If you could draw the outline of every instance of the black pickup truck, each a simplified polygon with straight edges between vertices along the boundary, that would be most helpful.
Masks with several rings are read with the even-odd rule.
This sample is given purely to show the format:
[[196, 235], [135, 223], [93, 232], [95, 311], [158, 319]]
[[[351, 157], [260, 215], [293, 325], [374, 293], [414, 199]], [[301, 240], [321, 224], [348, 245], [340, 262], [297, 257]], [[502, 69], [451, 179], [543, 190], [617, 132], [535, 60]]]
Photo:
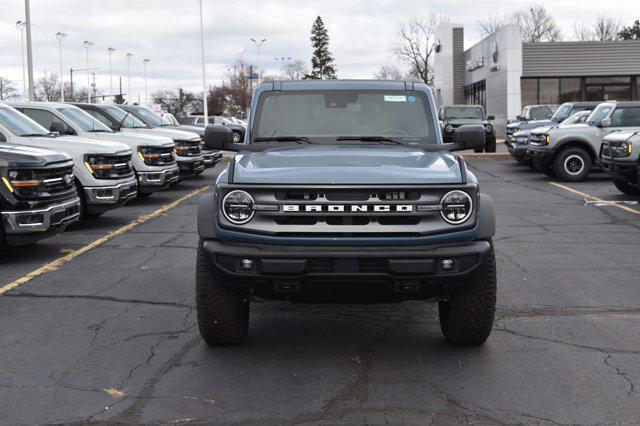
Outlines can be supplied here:
[[0, 236], [0, 248], [30, 244], [61, 231], [70, 224], [78, 221], [80, 216], [80, 200], [77, 193], [72, 172], [73, 160], [67, 155], [59, 152], [37, 148], [1, 143], [0, 148], [0, 213], [1, 217]]

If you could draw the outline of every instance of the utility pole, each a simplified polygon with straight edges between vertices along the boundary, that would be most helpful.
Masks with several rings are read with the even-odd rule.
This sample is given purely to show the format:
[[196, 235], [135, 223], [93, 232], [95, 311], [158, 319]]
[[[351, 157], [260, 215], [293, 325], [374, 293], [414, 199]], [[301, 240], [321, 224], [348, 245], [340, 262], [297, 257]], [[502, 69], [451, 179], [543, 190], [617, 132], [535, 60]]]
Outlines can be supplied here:
[[67, 34], [63, 32], [57, 32], [56, 35], [57, 40], [58, 38], [59, 46], [59, 51], [60, 73], [60, 91], [61, 101], [64, 102], [64, 97], [63, 74], [62, 51], [62, 40], [66, 38]]
[[111, 47], [110, 47], [106, 50], [108, 51], [109, 59], [109, 75], [110, 87], [110, 91], [109, 93], [113, 100], [113, 90], [112, 71], [112, 54], [115, 50], [115, 48]]
[[26, 27], [26, 22], [21, 20], [16, 22], [16, 26], [20, 32], [21, 44], [21, 51], [22, 69], [22, 73], [23, 99], [27, 99], [28, 96], [27, 87], [26, 75], [25, 58], [24, 35]]
[[30, 4], [29, 0], [25, 0], [25, 17], [27, 50], [28, 85], [29, 101], [35, 101], [35, 95], [33, 75], [33, 69], [32, 46], [31, 27], [30, 8]]
[[127, 77], [128, 87], [127, 100], [129, 104], [132, 104], [131, 99], [132, 94], [131, 89], [130, 67], [130, 60], [133, 55], [133, 53], [129, 52], [127, 54], [126, 52], [127, 64]]
[[91, 75], [89, 63], [89, 50], [93, 45], [94, 43], [90, 41], [87, 40], [83, 42], [83, 46], [85, 47], [86, 51], [86, 57], [87, 79], [87, 92], [88, 103], [91, 103], [91, 84], [90, 77]]
[[203, 105], [203, 109], [205, 128], [208, 123], [208, 105], [207, 101], [206, 78], [205, 62], [204, 49], [204, 34], [203, 17], [202, 0], [199, 0], [200, 22], [201, 48], [202, 77], [202, 85]]
[[147, 65], [151, 60], [147, 58], [145, 58], [144, 60], [143, 58], [144, 72], [144, 91], [145, 105], [143, 106], [149, 106], [148, 96], [147, 85]]
[[258, 64], [257, 62], [258, 70], [258, 83], [259, 85], [262, 81], [262, 72], [260, 63], [261, 61], [261, 48], [263, 44], [268, 40], [263, 38], [259, 41], [253, 38], [249, 39], [257, 46], [258, 54]]

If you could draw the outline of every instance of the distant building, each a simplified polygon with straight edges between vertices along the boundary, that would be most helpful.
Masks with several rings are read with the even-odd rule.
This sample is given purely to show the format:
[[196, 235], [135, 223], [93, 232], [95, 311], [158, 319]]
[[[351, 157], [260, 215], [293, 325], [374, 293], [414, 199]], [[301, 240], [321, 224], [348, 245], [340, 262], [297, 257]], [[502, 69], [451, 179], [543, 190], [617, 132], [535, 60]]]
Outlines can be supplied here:
[[434, 62], [434, 95], [439, 106], [457, 103], [483, 105], [488, 114], [495, 116], [496, 131], [502, 136], [507, 119], [516, 117], [524, 105], [539, 104], [558, 104], [569, 101], [592, 100], [640, 100], [640, 40], [605, 42], [565, 42], [523, 43], [518, 26], [514, 24], [505, 25], [502, 29], [480, 41], [467, 50], [463, 48], [464, 30], [462, 25], [446, 23], [440, 26], [436, 33], [436, 50]]

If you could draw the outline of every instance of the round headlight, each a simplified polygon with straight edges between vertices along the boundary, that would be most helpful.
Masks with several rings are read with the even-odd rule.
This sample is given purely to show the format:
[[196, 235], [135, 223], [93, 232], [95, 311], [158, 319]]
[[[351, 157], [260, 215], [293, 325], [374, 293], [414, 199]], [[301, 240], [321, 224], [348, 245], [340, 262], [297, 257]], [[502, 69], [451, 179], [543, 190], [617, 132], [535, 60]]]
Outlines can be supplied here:
[[485, 126], [485, 131], [488, 133], [492, 131], [493, 129], [492, 125], [488, 124], [486, 125]]
[[445, 131], [447, 132], [451, 132], [453, 131], [453, 127], [452, 125], [448, 125], [445, 127]]
[[471, 215], [473, 209], [473, 205], [471, 197], [466, 192], [458, 190], [454, 190], [444, 195], [440, 204], [441, 209], [440, 211], [443, 218], [448, 223], [456, 225], [465, 222]]
[[251, 195], [244, 191], [239, 190], [235, 190], [230, 192], [224, 197], [222, 205], [223, 205], [223, 212], [226, 218], [232, 223], [240, 225], [248, 222], [253, 217], [254, 213], [253, 207], [254, 205], [254, 200]]

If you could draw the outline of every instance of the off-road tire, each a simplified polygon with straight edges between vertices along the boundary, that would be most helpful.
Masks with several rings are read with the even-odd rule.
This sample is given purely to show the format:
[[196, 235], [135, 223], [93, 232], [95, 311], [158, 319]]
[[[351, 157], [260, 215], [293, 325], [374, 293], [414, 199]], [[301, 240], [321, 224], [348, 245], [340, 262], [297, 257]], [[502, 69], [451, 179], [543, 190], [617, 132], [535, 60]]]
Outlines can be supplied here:
[[623, 180], [615, 179], [614, 178], [613, 182], [617, 189], [621, 192], [627, 195], [635, 196], [640, 195], [640, 188], [633, 186], [629, 183]]
[[[570, 181], [574, 182], [579, 181], [584, 181], [591, 171], [593, 164], [590, 154], [585, 149], [578, 147], [569, 147], [562, 150], [555, 155], [553, 166], [553, 170], [558, 178], [565, 181]], [[582, 163], [579, 170], [571, 170], [572, 165], [571, 164], [572, 160], [576, 164]]]
[[485, 148], [485, 152], [490, 153], [495, 153], [497, 149], [497, 143], [495, 138], [491, 136], [491, 138], [486, 139]]
[[197, 251], [196, 274], [196, 298], [197, 318], [200, 334], [208, 345], [238, 345], [244, 343], [249, 327], [249, 316], [250, 304], [237, 292], [217, 286], [214, 281], [203, 247], [203, 243], [200, 239]]
[[446, 340], [451, 344], [468, 345], [481, 345], [486, 341], [492, 330], [495, 315], [497, 283], [495, 257], [493, 245], [491, 247], [489, 258], [484, 266], [478, 271], [473, 280], [467, 288], [454, 294], [446, 300], [439, 303], [439, 316], [441, 330]]

